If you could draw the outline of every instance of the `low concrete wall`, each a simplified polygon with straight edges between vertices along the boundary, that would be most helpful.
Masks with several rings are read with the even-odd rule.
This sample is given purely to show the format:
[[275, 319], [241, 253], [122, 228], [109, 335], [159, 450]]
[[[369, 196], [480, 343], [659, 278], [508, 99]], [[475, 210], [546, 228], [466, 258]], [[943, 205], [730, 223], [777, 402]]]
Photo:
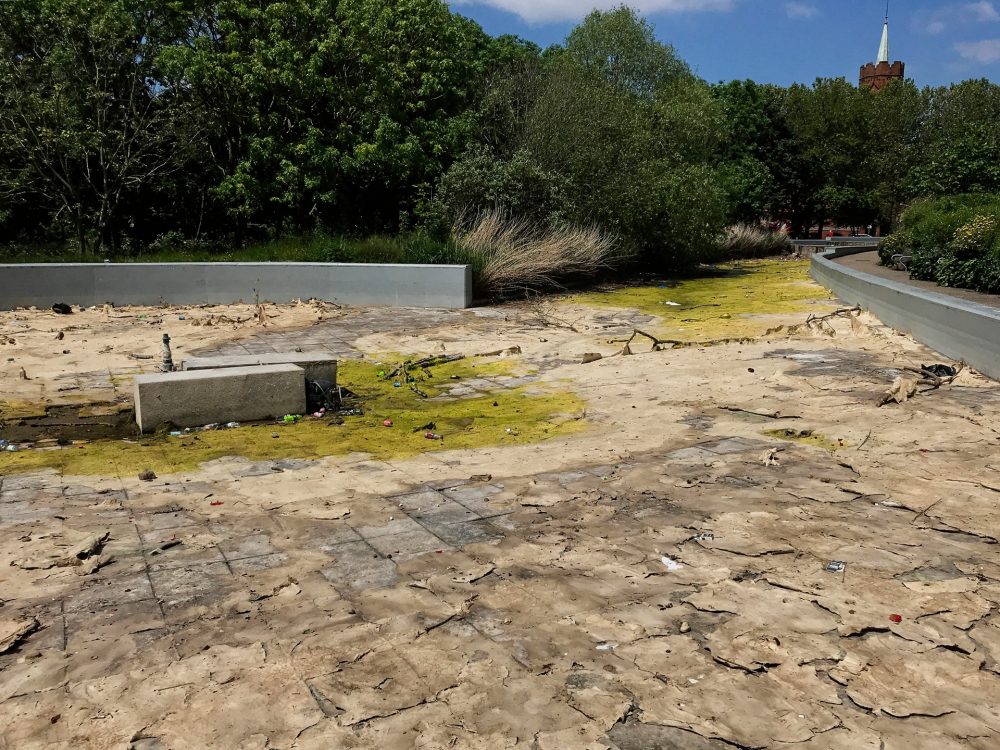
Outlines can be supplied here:
[[345, 304], [440, 308], [466, 308], [472, 301], [472, 271], [468, 266], [375, 264], [248, 263], [110, 263], [106, 264], [0, 264], [0, 309], [35, 306], [46, 309], [56, 302], [86, 306], [110, 303], [117, 305], [196, 304], [226, 304], [239, 301], [250, 302], [256, 299], [278, 302], [315, 298]]
[[962, 360], [989, 377], [1000, 380], [1000, 310], [976, 303], [920, 289], [907, 284], [867, 274], [834, 262], [833, 258], [866, 251], [862, 248], [844, 247], [812, 257], [811, 275], [819, 283], [848, 303], [857, 304], [870, 311], [889, 326], [912, 335], [918, 341], [955, 360]]
[[877, 247], [881, 239], [870, 237], [848, 237], [846, 238], [836, 238], [832, 240], [791, 240], [793, 246], [802, 256], [809, 256], [824, 253], [836, 248], [845, 246], [861, 248], [867, 250]]

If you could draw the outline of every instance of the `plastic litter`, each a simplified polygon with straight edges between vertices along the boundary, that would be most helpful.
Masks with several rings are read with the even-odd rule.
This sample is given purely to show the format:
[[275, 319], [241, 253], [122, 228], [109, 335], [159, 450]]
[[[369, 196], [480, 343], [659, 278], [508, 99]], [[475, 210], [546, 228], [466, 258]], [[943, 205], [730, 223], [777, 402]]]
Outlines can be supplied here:
[[664, 564], [668, 571], [675, 572], [681, 570], [684, 566], [680, 563], [676, 561], [671, 558], [665, 556], [661, 558], [661, 562]]
[[340, 397], [335, 385], [331, 382], [327, 380], [317, 379], [319, 380], [307, 380], [306, 387], [307, 407], [310, 413], [320, 412], [340, 406]]
[[424, 437], [429, 440], [443, 440], [443, 436], [433, 432], [427, 432]]
[[383, 421], [383, 426], [389, 428], [393, 426], [393, 422], [391, 419], [387, 419]]
[[393, 387], [398, 388], [402, 387], [402, 383], [400, 381], [396, 381], [393, 383]]
[[184, 433], [180, 431], [172, 431], [168, 434], [173, 437], [179, 437], [183, 436]]
[[72, 310], [69, 305], [60, 302], [52, 305], [52, 309], [55, 313], [63, 315], [67, 315], [72, 314]]
[[934, 364], [930, 365], [922, 365], [921, 369], [939, 378], [956, 376], [958, 372], [957, 368], [942, 364]]
[[19, 450], [19, 446], [15, 444], [9, 444], [2, 448], [6, 451], [11, 452], [16, 452]]
[[0, 439], [0, 450], [2, 450], [6, 449], [9, 444], [10, 443], [6, 440]]
[[288, 414], [283, 417], [283, 422], [286, 424], [292, 424], [296, 423], [302, 419], [301, 415], [294, 415]]
[[211, 503], [210, 501], [210, 506], [216, 507], [219, 506], [223, 505], [223, 501], [212, 501]]
[[210, 431], [218, 429], [220, 425], [217, 423], [211, 423], [201, 427], [201, 431]]
[[242, 425], [238, 422], [229, 422], [225, 424], [225, 428], [232, 429], [237, 428], [241, 426]]
[[829, 561], [825, 567], [825, 571], [831, 573], [839, 573], [843, 572], [846, 568], [846, 563], [841, 561]]
[[902, 618], [901, 615], [897, 614], [892, 614], [888, 617], [890, 621], [897, 624], [902, 622]]

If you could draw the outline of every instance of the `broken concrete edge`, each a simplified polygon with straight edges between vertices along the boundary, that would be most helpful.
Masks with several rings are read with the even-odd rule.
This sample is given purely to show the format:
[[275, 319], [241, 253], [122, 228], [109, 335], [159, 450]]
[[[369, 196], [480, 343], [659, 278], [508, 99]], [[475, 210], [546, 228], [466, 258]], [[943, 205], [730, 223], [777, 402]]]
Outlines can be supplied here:
[[337, 360], [328, 353], [322, 352], [282, 352], [254, 354], [204, 357], [195, 357], [182, 361], [181, 371], [191, 371], [285, 364], [295, 365], [303, 369], [307, 380], [325, 380], [336, 386], [337, 378]]
[[810, 271], [812, 278], [849, 304], [856, 304], [868, 310], [888, 326], [912, 336], [921, 343], [954, 360], [961, 360], [992, 379], [1000, 379], [1000, 311], [982, 304], [928, 291], [889, 279], [885, 279], [833, 262], [836, 258], [865, 251], [869, 248], [844, 246], [813, 256]]
[[213, 423], [248, 422], [280, 417], [287, 414], [303, 414], [306, 405], [305, 373], [302, 368], [291, 364], [266, 365], [141, 375], [134, 378], [134, 397], [136, 422], [142, 432], [152, 431], [161, 424], [168, 422], [179, 427], [195, 427]]
[[405, 307], [460, 309], [470, 307], [473, 299], [473, 274], [468, 265], [287, 263], [90, 263], [0, 264], [0, 310], [28, 307], [48, 308], [58, 302], [84, 306], [100, 305], [227, 304], [260, 300], [279, 304], [312, 298], [350, 305], [379, 305]]

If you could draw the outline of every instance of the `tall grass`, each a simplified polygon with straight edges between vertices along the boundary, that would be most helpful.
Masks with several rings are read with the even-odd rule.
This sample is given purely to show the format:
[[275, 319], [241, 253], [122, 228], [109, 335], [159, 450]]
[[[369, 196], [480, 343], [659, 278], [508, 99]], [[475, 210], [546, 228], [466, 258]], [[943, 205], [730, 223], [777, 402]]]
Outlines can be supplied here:
[[763, 257], [789, 253], [792, 248], [791, 242], [787, 234], [782, 232], [770, 232], [759, 227], [747, 224], [735, 224], [726, 229], [719, 241], [719, 250], [723, 257], [735, 259]]
[[543, 228], [527, 220], [512, 217], [492, 209], [477, 215], [468, 221], [460, 221], [453, 231], [453, 241], [476, 271], [477, 290], [479, 294], [498, 297], [509, 297], [559, 289], [570, 279], [590, 277], [611, 267], [623, 257], [617, 239], [595, 227], [562, 226]]

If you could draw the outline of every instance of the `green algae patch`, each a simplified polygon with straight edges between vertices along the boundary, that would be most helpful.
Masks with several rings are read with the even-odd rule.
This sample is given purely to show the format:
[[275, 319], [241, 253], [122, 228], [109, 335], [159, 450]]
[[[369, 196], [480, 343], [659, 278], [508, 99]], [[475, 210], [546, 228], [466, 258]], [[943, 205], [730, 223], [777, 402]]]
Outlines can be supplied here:
[[[196, 431], [177, 438], [164, 434], [129, 440], [101, 440], [54, 449], [35, 449], [0, 453], [0, 476], [53, 467], [66, 474], [130, 476], [148, 468], [160, 475], [196, 469], [203, 462], [236, 455], [253, 460], [318, 457], [364, 452], [383, 459], [402, 458], [430, 451], [529, 444], [582, 431], [584, 402], [572, 393], [546, 389], [536, 385], [511, 388], [491, 387], [476, 379], [513, 373], [519, 365], [508, 361], [464, 360], [428, 368], [429, 374], [418, 370], [410, 373], [413, 382], [379, 377], [379, 372], [391, 372], [390, 357], [377, 364], [370, 361], [341, 361], [337, 382], [356, 395], [363, 414], [345, 416], [342, 420], [307, 416], [296, 424], [258, 424], [227, 430]], [[448, 396], [449, 387], [467, 384], [482, 391], [461, 397]], [[427, 439], [428, 432], [442, 439]]]
[[[512, 376], [516, 374], [526, 374], [529, 370], [511, 359], [503, 359], [468, 357], [458, 360], [426, 367], [417, 366], [418, 358], [386, 353], [363, 361], [355, 360], [341, 360], [338, 364], [338, 383], [365, 398], [389, 397], [398, 394], [399, 387], [408, 390], [417, 389], [428, 397], [435, 397], [447, 392], [448, 388], [463, 380]], [[407, 366], [396, 375], [391, 377], [392, 371]]]
[[850, 447], [844, 440], [835, 440], [821, 434], [817, 434], [810, 430], [777, 429], [763, 432], [765, 435], [779, 439], [813, 447], [820, 448], [829, 452], [835, 452]]
[[589, 292], [568, 297], [567, 302], [603, 308], [634, 309], [660, 319], [654, 330], [660, 337], [686, 341], [706, 341], [729, 338], [752, 338], [762, 335], [776, 324], [770, 317], [817, 310], [817, 304], [831, 299], [830, 294], [810, 279], [808, 273], [809, 261], [758, 260], [727, 263], [717, 266], [719, 274], [647, 286], [624, 287], [606, 292]]

